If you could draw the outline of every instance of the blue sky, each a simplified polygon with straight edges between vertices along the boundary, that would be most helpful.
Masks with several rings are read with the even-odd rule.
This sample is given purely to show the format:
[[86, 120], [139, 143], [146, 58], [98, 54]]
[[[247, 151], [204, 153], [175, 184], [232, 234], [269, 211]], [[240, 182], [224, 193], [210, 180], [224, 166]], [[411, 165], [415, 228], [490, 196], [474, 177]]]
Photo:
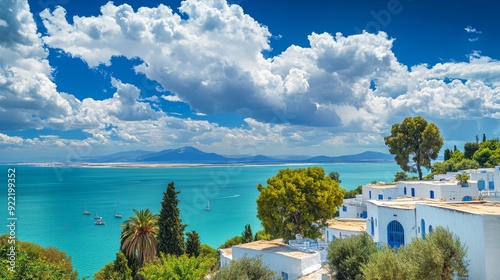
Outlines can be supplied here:
[[190, 145], [205, 151], [229, 155], [265, 154], [270, 155], [342, 155], [371, 150], [388, 152], [382, 138], [389, 134], [390, 126], [406, 117], [420, 115], [437, 124], [445, 140], [445, 148], [458, 147], [484, 133], [490, 138], [500, 135], [500, 19], [500, 3], [489, 1], [430, 1], [426, 0], [342, 1], [257, 0], [113, 1], [42, 0], [38, 1], [1, 1], [0, 13], [0, 161], [16, 161], [67, 160], [75, 158], [138, 149], [155, 151]]

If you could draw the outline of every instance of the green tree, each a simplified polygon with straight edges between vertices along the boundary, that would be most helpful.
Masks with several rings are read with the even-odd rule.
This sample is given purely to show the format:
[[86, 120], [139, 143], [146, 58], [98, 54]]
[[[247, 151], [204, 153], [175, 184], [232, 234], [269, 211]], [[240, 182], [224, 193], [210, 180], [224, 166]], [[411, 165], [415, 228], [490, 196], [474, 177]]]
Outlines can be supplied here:
[[[397, 163], [404, 171], [416, 171], [420, 180], [422, 180], [422, 167], [429, 169], [431, 168], [431, 160], [436, 159], [443, 144], [443, 140], [440, 134], [439, 128], [433, 123], [429, 123], [422, 117], [419, 116], [414, 118], [410, 117], [405, 118], [401, 124], [393, 124], [391, 131], [391, 135], [384, 138], [386, 144], [389, 148], [389, 152], [394, 155]], [[412, 162], [415, 164], [410, 164], [410, 156]]]
[[272, 239], [271, 235], [265, 232], [265, 230], [259, 230], [255, 235], [254, 239], [255, 241], [262, 240], [270, 240]]
[[[479, 144], [476, 142], [468, 142], [464, 144], [464, 158], [468, 159], [472, 159], [474, 154], [479, 148]], [[446, 161], [446, 156], [445, 159]]]
[[440, 279], [440, 267], [443, 262], [443, 257], [439, 251], [433, 248], [433, 244], [424, 239], [414, 238], [411, 243], [399, 249], [397, 253], [400, 264], [405, 264], [404, 271], [405, 269], [412, 279], [432, 280], [436, 280]]
[[277, 175], [267, 180], [267, 187], [263, 187], [260, 183], [257, 187], [260, 194], [257, 200], [257, 208], [258, 212], [257, 216], [261, 221], [265, 231], [274, 237], [278, 236], [288, 240], [295, 238], [295, 234], [299, 233], [303, 236], [308, 237], [315, 238], [320, 236], [319, 227], [313, 223], [319, 224], [321, 226], [325, 225], [327, 220], [333, 218], [337, 208], [342, 204], [344, 194], [344, 190], [340, 188], [338, 182], [325, 175], [323, 168], [319, 167], [310, 167], [306, 169], [302, 168], [293, 170], [288, 168], [284, 169], [278, 171]]
[[476, 152], [473, 157], [475, 161], [479, 162], [478, 163], [481, 167], [485, 167], [491, 156], [493, 154], [491, 150], [487, 147], [476, 151]]
[[203, 280], [208, 271], [208, 265], [200, 258], [196, 258], [185, 255], [178, 256], [170, 255], [165, 255], [160, 252], [160, 256], [140, 269], [141, 270], [137, 273], [146, 279], [153, 279], [184, 280]]
[[242, 244], [242, 236], [235, 236], [227, 240], [221, 245], [218, 247], [221, 249], [225, 248], [229, 248], [235, 245], [236, 245]]
[[394, 183], [395, 182], [408, 180], [408, 176], [406, 172], [402, 171], [395, 173]]
[[215, 249], [206, 244], [201, 244], [200, 249], [200, 253], [199, 258], [203, 259], [203, 260], [207, 265], [210, 272], [212, 272], [216, 271], [219, 267], [220, 260], [220, 256], [219, 251]]
[[251, 258], [243, 257], [238, 260], [234, 260], [228, 265], [222, 268], [209, 279], [214, 280], [226, 280], [230, 279], [239, 280], [266, 280], [275, 279], [275, 273], [267, 267], [263, 265], [262, 259], [259, 257], [255, 258]]
[[450, 159], [453, 152], [449, 149], [445, 149], [444, 154], [444, 161], [448, 160]]
[[483, 133], [482, 143], [484, 143], [486, 140], [486, 135]]
[[252, 231], [250, 224], [246, 224], [245, 227], [244, 231], [242, 233], [242, 241], [243, 245], [245, 243], [253, 242], [254, 240], [253, 234]]
[[177, 195], [181, 192], [176, 192], [175, 189], [174, 182], [170, 182], [167, 187], [162, 200], [161, 205], [162, 206], [158, 222], [159, 229], [158, 238], [158, 253], [172, 254], [178, 256], [184, 254], [185, 251], [184, 232], [186, 225], [183, 225], [180, 216], [180, 211], [178, 207], [179, 199], [178, 201]]
[[465, 259], [467, 252], [466, 247], [461, 242], [458, 236], [454, 235], [451, 231], [442, 227], [436, 227], [434, 231], [427, 237], [426, 241], [432, 244], [432, 248], [437, 248], [444, 259], [440, 268], [441, 274], [441, 279], [446, 280], [454, 279], [454, 274], [460, 278], [466, 277], [468, 273], [468, 260]]
[[121, 252], [117, 252], [115, 261], [107, 264], [100, 270], [94, 274], [94, 280], [132, 280], [132, 270], [129, 268], [127, 259], [125, 255]]
[[9, 254], [11, 254], [11, 248], [14, 244], [9, 242], [9, 235], [5, 234], [0, 236], [0, 252], [2, 256], [0, 263], [0, 279], [7, 280], [29, 279], [38, 280], [60, 279], [63, 280], [76, 280], [78, 277], [78, 272], [73, 269], [71, 257], [67, 256], [65, 252], [61, 251], [54, 247], [45, 248], [37, 244], [16, 239], [14, 239], [16, 248], [15, 253], [15, 268], [14, 272], [10, 271]]
[[467, 276], [468, 272], [467, 267], [469, 262], [465, 259], [466, 253], [466, 249], [461, 243], [458, 237], [452, 234], [449, 230], [442, 227], [436, 227], [434, 231], [426, 236], [426, 239], [415, 238], [407, 245], [398, 249], [396, 255], [390, 248], [384, 248], [371, 256], [366, 264], [362, 266], [362, 271], [364, 278], [368, 280], [381, 279], [404, 279], [415, 280], [432, 279], [441, 280], [462, 279]]
[[357, 187], [354, 190], [346, 191], [344, 195], [344, 199], [351, 198], [356, 198], [354, 197], [358, 194], [362, 194], [362, 187], [361, 185]]
[[367, 233], [363, 233], [362, 235], [353, 236], [342, 239], [335, 239], [329, 244], [328, 248], [327, 257], [332, 275], [334, 277], [338, 280], [358, 279], [362, 276], [361, 269], [362, 265], [366, 263], [371, 255], [377, 251], [376, 245]]
[[470, 175], [465, 172], [463, 172], [458, 174], [457, 173], [456, 178], [459, 182], [461, 184], [467, 183], [470, 178]]
[[331, 178], [340, 184], [342, 181], [340, 179], [340, 174], [338, 172], [332, 171], [334, 172], [331, 172], [327, 175]]
[[194, 257], [198, 257], [200, 254], [200, 247], [201, 245], [198, 233], [195, 231], [190, 232], [186, 233], [187, 237], [186, 246], [186, 254], [189, 256]]
[[132, 216], [127, 220], [122, 223], [121, 227], [125, 229], [122, 233], [121, 237], [122, 245], [122, 250], [128, 257], [137, 259], [139, 269], [141, 267], [147, 262], [152, 260], [157, 253], [158, 215], [153, 214], [149, 209], [141, 210], [132, 209], [137, 216]]
[[369, 280], [383, 280], [387, 279], [396, 280], [412, 280], [416, 279], [412, 277], [408, 264], [401, 262], [394, 253], [390, 247], [386, 246], [369, 256], [368, 263], [362, 264], [361, 269], [362, 275], [363, 275], [362, 279]]

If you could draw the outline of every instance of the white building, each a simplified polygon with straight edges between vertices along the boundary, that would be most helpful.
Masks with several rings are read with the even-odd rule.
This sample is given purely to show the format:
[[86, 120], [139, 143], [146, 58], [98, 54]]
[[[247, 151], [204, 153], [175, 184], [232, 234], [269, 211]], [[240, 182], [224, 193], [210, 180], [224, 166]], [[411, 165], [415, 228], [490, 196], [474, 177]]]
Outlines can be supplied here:
[[366, 232], [366, 219], [362, 219], [358, 218], [356, 219], [342, 218], [338, 218], [327, 221], [327, 227], [324, 234], [326, 242], [328, 243], [332, 241], [337, 238], [343, 239], [344, 238], [356, 235], [360, 235]]
[[379, 183], [375, 184], [369, 184], [362, 187], [363, 201], [374, 200], [390, 200], [394, 199], [398, 197], [398, 186], [394, 183]]
[[398, 189], [396, 183], [379, 183], [375, 184], [369, 184], [362, 187], [362, 194], [358, 195], [354, 198], [350, 199], [344, 199], [343, 204], [339, 210], [339, 218], [367, 218], [367, 214], [366, 203], [367, 200], [389, 200], [397, 198], [398, 194]]
[[261, 256], [264, 265], [267, 266], [279, 276], [286, 280], [294, 280], [321, 269], [321, 264], [320, 253], [315, 251], [309, 251], [299, 250], [283, 243], [281, 239], [269, 241], [262, 240], [233, 246], [231, 252], [225, 249], [219, 250], [221, 258], [220, 262], [221, 267], [228, 264], [232, 260], [237, 260], [244, 257], [253, 258]]
[[459, 184], [459, 182], [455, 180], [449, 181], [401, 181], [397, 183], [398, 187], [398, 197], [416, 197], [434, 199], [449, 201], [466, 201], [477, 200], [479, 196], [479, 191], [476, 184]]
[[482, 201], [475, 202], [443, 203], [434, 204], [420, 203], [416, 205], [416, 220], [420, 227], [428, 233], [433, 227], [440, 226], [447, 228], [453, 233], [459, 237], [462, 244], [465, 244], [467, 251], [466, 259], [469, 260], [469, 279], [499, 279], [500, 271], [500, 267], [498, 264], [498, 258], [500, 255], [500, 239], [497, 238], [500, 231], [500, 204]]
[[448, 229], [460, 238], [461, 243], [465, 245], [467, 249], [466, 259], [469, 260], [469, 279], [497, 279], [500, 274], [500, 268], [497, 264], [497, 259], [500, 254], [500, 240], [497, 236], [500, 231], [500, 203], [481, 201], [459, 202], [447, 202], [418, 198], [404, 198], [391, 201], [368, 201], [367, 206], [368, 213], [367, 232], [373, 237], [374, 241], [380, 244], [387, 244], [395, 248], [409, 243], [414, 238], [422, 238], [436, 227], [441, 226]]
[[372, 200], [367, 202], [368, 217], [366, 221], [366, 230], [376, 243], [381, 244], [388, 244], [392, 247], [398, 247], [406, 244], [410, 242], [412, 238], [416, 237], [418, 231], [415, 220], [415, 206], [417, 202], [431, 202], [434, 200], [418, 198], [400, 198], [390, 201], [380, 201]]
[[363, 200], [363, 196], [362, 194], [358, 194], [354, 198], [348, 199], [344, 199], [343, 201], [343, 205], [340, 207], [339, 212], [339, 217], [342, 218], [366, 218], [366, 205], [364, 201]]

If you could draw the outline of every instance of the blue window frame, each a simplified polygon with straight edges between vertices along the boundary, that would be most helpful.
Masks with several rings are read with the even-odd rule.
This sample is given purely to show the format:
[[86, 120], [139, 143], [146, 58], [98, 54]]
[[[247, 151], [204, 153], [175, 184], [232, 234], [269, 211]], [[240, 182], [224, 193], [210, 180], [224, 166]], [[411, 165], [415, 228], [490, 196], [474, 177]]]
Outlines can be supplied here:
[[371, 199], [372, 198], [371, 191], [369, 191], [369, 199]]
[[343, 205], [342, 207], [342, 211], [345, 212], [347, 212], [347, 206]]
[[434, 192], [432, 189], [430, 192], [430, 198], [433, 199], [434, 199]]
[[405, 196], [406, 194], [407, 196], [407, 189], [405, 186], [403, 190]]
[[371, 219], [371, 235], [374, 236], [374, 220], [372, 216]]
[[378, 197], [379, 200], [383, 200], [383, 194], [379, 194]]
[[421, 233], [422, 239], [423, 239], [427, 238], [425, 236], [425, 220], [423, 219], [421, 219], [421, 226], [422, 230]]
[[405, 244], [404, 241], [404, 228], [398, 221], [394, 220], [388, 224], [387, 229], [387, 238], [389, 246], [393, 248], [397, 248]]
[[415, 188], [411, 188], [411, 196], [414, 197], [415, 197]]
[[284, 272], [281, 272], [281, 278], [284, 280], [288, 280], [288, 273]]
[[429, 234], [432, 233], [433, 229], [432, 225], [429, 225]]
[[462, 200], [463, 201], [472, 201], [472, 197], [470, 196], [464, 196]]

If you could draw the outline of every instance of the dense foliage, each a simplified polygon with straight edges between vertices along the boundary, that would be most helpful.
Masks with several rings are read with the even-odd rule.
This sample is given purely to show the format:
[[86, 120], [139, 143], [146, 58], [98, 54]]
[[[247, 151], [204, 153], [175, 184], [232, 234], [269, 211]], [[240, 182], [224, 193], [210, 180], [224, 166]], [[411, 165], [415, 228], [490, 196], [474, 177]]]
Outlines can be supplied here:
[[386, 144], [389, 148], [389, 152], [395, 155], [395, 160], [402, 169], [407, 172], [417, 172], [420, 181], [422, 178], [422, 167], [429, 169], [431, 168], [431, 160], [436, 159], [443, 144], [443, 140], [440, 134], [439, 128], [433, 123], [429, 123], [422, 117], [418, 116], [405, 118], [401, 124], [393, 124], [391, 131], [391, 135], [384, 138]]
[[179, 200], [176, 196], [180, 193], [175, 191], [174, 182], [170, 182], [168, 185], [163, 197], [161, 204], [162, 205], [158, 221], [158, 226], [159, 230], [158, 235], [158, 253], [172, 254], [178, 256], [184, 254], [186, 249], [184, 241], [184, 230], [187, 225], [183, 225], [180, 216], [180, 211], [178, 207]]
[[[0, 252], [2, 256], [0, 263], [0, 279], [9, 280], [27, 279], [40, 280], [58, 279], [65, 280], [76, 280], [78, 273], [73, 268], [71, 261], [71, 257], [67, 256], [66, 253], [61, 251], [54, 247], [45, 248], [37, 244], [16, 240], [15, 243], [9, 243], [9, 235], [0, 235]], [[11, 247], [15, 246], [15, 265], [14, 272], [9, 270], [10, 265], [7, 253], [11, 255]]]
[[377, 248], [376, 245], [367, 233], [362, 233], [364, 234], [340, 239], [335, 239], [329, 244], [328, 249], [327, 257], [329, 261], [330, 270], [332, 273], [336, 280], [360, 279], [362, 275], [361, 270], [361, 266], [366, 263], [371, 255], [376, 252]]
[[128, 266], [127, 257], [126, 259], [125, 255], [121, 252], [116, 253], [116, 257], [115, 261], [107, 264], [100, 270], [94, 274], [94, 280], [132, 280], [132, 270]]
[[468, 142], [464, 144], [464, 150], [463, 152], [457, 149], [453, 151], [446, 149], [443, 162], [435, 162], [432, 167], [432, 174], [444, 174], [447, 172], [454, 172], [469, 169], [474, 169], [482, 167], [493, 167], [500, 164], [500, 142], [498, 138], [494, 138], [487, 141], [483, 133], [483, 143], [478, 142], [479, 137], [476, 135], [476, 142]]
[[177, 256], [171, 255], [165, 255], [161, 253], [161, 255], [140, 269], [141, 270], [137, 273], [146, 279], [156, 280], [154, 279], [185, 280], [203, 280], [209, 266], [208, 263], [201, 258], [190, 257], [186, 255]]
[[398, 249], [396, 253], [386, 247], [371, 255], [368, 262], [361, 268], [365, 279], [369, 280], [382, 279], [425, 279], [448, 280], [455, 279], [456, 275], [460, 280], [467, 276], [468, 272], [467, 267], [469, 262], [465, 259], [466, 253], [466, 249], [461, 243], [458, 237], [454, 235], [448, 230], [442, 227], [436, 227], [436, 229], [426, 236], [426, 239], [413, 239], [411, 243]]
[[275, 273], [268, 268], [264, 266], [260, 257], [256, 258], [250, 258], [244, 257], [236, 261], [232, 260], [230, 264], [222, 268], [209, 279], [214, 280], [226, 280], [230, 279], [241, 280], [261, 280], [280, 279], [275, 277]]
[[257, 200], [258, 217], [261, 221], [265, 231], [275, 237], [281, 237], [287, 240], [294, 239], [296, 234], [300, 234], [306, 237], [315, 238], [320, 236], [318, 224], [321, 226], [325, 224], [327, 219], [333, 218], [337, 208], [342, 204], [344, 194], [344, 190], [340, 188], [338, 182], [325, 175], [323, 168], [319, 167], [310, 167], [306, 169], [301, 168], [293, 170], [288, 168], [279, 170], [276, 176], [268, 178], [266, 188], [260, 184], [257, 187], [260, 194]]
[[344, 199], [353, 198], [358, 194], [362, 194], [362, 187], [361, 185], [359, 186], [353, 190], [347, 191], [346, 191], [344, 195]]

